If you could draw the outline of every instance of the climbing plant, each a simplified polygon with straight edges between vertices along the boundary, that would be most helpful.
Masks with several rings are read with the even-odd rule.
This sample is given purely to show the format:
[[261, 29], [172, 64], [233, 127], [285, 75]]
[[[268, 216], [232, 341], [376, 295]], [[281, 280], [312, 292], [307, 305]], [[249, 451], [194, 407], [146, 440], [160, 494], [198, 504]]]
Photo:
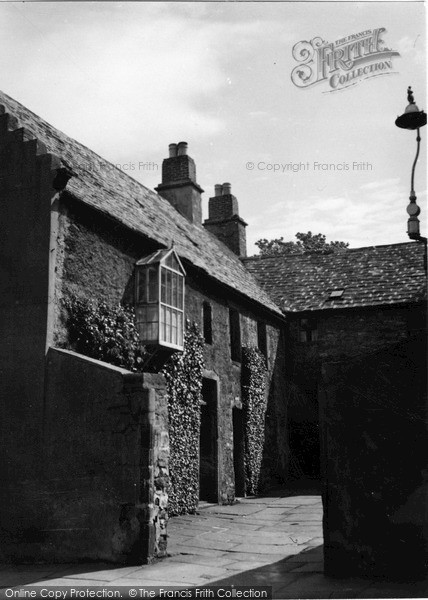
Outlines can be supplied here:
[[197, 325], [187, 321], [183, 353], [176, 353], [162, 372], [166, 377], [169, 420], [170, 452], [170, 460], [169, 515], [176, 515], [195, 512], [198, 504], [199, 492], [199, 448], [200, 410], [202, 386], [202, 377], [204, 365], [203, 356], [203, 339]]
[[[195, 512], [198, 504], [199, 492], [199, 449], [200, 411], [202, 387], [203, 359], [203, 339], [197, 325], [187, 321], [184, 342], [184, 351], [173, 355], [162, 371], [166, 379], [169, 420], [170, 452], [170, 462], [169, 515], [175, 515]], [[118, 305], [112, 306], [100, 300], [71, 296], [63, 302], [66, 312], [66, 324], [68, 332], [68, 346], [81, 354], [134, 371], [142, 371], [145, 360], [145, 350], [139, 339], [138, 332], [135, 325], [135, 315], [133, 307]]]
[[66, 322], [69, 344], [75, 351], [90, 357], [110, 363], [132, 371], [140, 371], [144, 363], [145, 351], [144, 347], [141, 343], [135, 323], [135, 315], [133, 307], [120, 305], [110, 305], [103, 301], [84, 297], [71, 296], [63, 301], [67, 313]]
[[256, 494], [260, 491], [262, 461], [265, 435], [265, 418], [267, 406], [267, 396], [266, 392], [267, 372], [265, 356], [256, 348], [242, 348], [242, 398], [244, 414], [245, 432], [245, 485], [247, 494]]

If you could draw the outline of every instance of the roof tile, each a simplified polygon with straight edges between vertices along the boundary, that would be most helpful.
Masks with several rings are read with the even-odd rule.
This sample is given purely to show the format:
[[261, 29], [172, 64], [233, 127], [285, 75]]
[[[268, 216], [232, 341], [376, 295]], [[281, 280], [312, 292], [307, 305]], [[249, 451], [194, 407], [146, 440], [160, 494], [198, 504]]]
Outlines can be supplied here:
[[[327, 310], [332, 308], [365, 307], [386, 304], [410, 303], [423, 301], [426, 297], [426, 273], [424, 269], [424, 245], [416, 242], [351, 249], [325, 255], [317, 254], [259, 256], [243, 259], [244, 264], [258, 279], [263, 287], [281, 307], [284, 311], [295, 312], [321, 310]], [[329, 291], [343, 287], [344, 293], [340, 300], [328, 300]]]
[[218, 281], [264, 306], [277, 314], [282, 314], [277, 306], [242, 264], [239, 258], [214, 236], [202, 227], [191, 223], [177, 212], [166, 200], [153, 191], [147, 188], [95, 153], [53, 127], [19, 103], [0, 91], [0, 102], [6, 110], [19, 120], [19, 126], [24, 126], [33, 136], [44, 144], [49, 152], [58, 156], [66, 167], [70, 168], [75, 174], [67, 184], [67, 191], [79, 200], [116, 219], [129, 228], [150, 238], [167, 248], [174, 240], [177, 253]]

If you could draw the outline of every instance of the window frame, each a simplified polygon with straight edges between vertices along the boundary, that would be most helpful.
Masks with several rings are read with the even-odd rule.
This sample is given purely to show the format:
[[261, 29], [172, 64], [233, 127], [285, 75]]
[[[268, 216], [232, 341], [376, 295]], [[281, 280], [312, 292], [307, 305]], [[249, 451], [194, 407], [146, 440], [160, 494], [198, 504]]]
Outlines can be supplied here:
[[[159, 297], [158, 303], [159, 307], [159, 345], [180, 349], [184, 348], [184, 319], [185, 297], [185, 277], [181, 272], [161, 262], [159, 265], [159, 271], [158, 275]], [[179, 276], [182, 282], [182, 293], [181, 308], [172, 305], [162, 301], [162, 269], [164, 269]], [[181, 314], [181, 338], [182, 344], [175, 344], [162, 339], [161, 331], [167, 324], [162, 322], [162, 307], [164, 307], [165, 311], [170, 310]], [[172, 336], [172, 318], [169, 326], [171, 329], [171, 338]], [[177, 336], [178, 338], [179, 329], [177, 324]], [[168, 295], [167, 291], [166, 295]]]
[[[168, 250], [160, 250], [149, 256], [142, 259], [136, 263], [135, 296], [134, 295], [136, 318], [136, 322], [141, 342], [148, 346], [157, 346], [182, 351], [184, 347], [185, 321], [185, 281], [186, 273], [174, 248]], [[156, 312], [157, 322], [146, 320], [151, 309]], [[174, 267], [167, 264], [172, 253], [174, 260]], [[156, 279], [156, 290], [153, 294], [154, 283]], [[156, 277], [149, 275], [156, 270]], [[167, 338], [175, 339], [175, 342], [167, 341]], [[155, 330], [153, 326], [157, 326], [157, 335]], [[141, 283], [144, 276], [144, 284]], [[146, 336], [141, 335], [145, 332]], [[165, 284], [163, 289], [163, 280]]]
[[211, 303], [206, 300], [204, 300], [202, 304], [202, 325], [204, 341], [206, 344], [211, 345], [213, 344], [213, 312]]
[[235, 307], [229, 305], [229, 326], [230, 348], [231, 359], [233, 362], [242, 363], [242, 346], [241, 323], [241, 316], [239, 310]]
[[267, 362], [268, 346], [268, 340], [267, 323], [264, 321], [257, 321], [257, 346], [259, 350], [263, 355]]
[[[306, 317], [308, 316], [299, 318], [298, 326], [299, 324], [299, 342], [303, 344], [310, 344], [318, 341], [318, 320], [313, 317]], [[303, 323], [305, 320], [307, 323], [305, 326]]]

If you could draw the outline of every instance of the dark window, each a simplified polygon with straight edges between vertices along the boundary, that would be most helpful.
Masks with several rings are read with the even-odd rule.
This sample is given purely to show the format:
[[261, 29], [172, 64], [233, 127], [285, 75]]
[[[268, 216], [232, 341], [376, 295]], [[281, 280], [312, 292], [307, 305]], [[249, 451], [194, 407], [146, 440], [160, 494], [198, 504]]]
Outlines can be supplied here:
[[257, 322], [257, 338], [258, 348], [263, 355], [267, 358], [267, 334], [266, 323], [262, 322]]
[[203, 329], [204, 341], [208, 344], [212, 344], [212, 309], [211, 305], [207, 302], [203, 302]]
[[231, 357], [233, 361], [241, 362], [241, 340], [240, 321], [240, 317], [239, 312], [235, 309], [230, 308], [229, 311], [230, 338], [231, 350]]
[[317, 340], [318, 336], [317, 323], [315, 319], [311, 318], [304, 318], [300, 320], [300, 341], [305, 343], [309, 342], [313, 342]]

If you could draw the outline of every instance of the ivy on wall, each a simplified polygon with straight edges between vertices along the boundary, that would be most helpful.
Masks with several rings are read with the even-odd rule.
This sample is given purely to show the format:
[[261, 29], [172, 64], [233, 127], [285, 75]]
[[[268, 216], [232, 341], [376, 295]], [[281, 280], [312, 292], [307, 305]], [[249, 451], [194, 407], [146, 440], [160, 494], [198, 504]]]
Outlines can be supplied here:
[[[204, 343], [198, 326], [187, 321], [184, 339], [184, 351], [174, 353], [162, 372], [166, 379], [169, 420], [170, 455], [169, 468], [170, 472], [169, 505], [169, 515], [175, 515], [195, 512], [198, 504], [199, 494], [199, 446], [202, 376], [204, 367], [203, 352]], [[144, 347], [141, 343], [135, 323], [135, 315], [133, 307], [119, 305], [111, 306], [100, 300], [72, 296], [63, 301], [67, 312], [68, 345], [75, 351], [90, 357], [133, 371], [143, 371], [146, 356]]]
[[141, 344], [135, 322], [135, 315], [133, 307], [129, 306], [116, 305], [112, 306], [102, 301], [83, 297], [71, 296], [64, 300], [64, 305], [67, 310], [67, 327], [70, 347], [77, 352], [96, 359], [133, 371], [140, 371], [144, 363], [145, 347]]
[[169, 420], [170, 452], [170, 461], [169, 515], [176, 515], [196, 512], [199, 496], [199, 448], [200, 412], [202, 385], [202, 377], [204, 365], [203, 354], [203, 339], [197, 325], [187, 321], [184, 342], [184, 353], [175, 353], [163, 371], [166, 379], [167, 389]]
[[261, 473], [265, 434], [265, 418], [267, 406], [267, 395], [266, 391], [267, 373], [266, 360], [262, 353], [256, 348], [242, 348], [242, 398], [244, 414], [245, 440], [245, 485], [247, 494], [256, 494], [260, 491]]

